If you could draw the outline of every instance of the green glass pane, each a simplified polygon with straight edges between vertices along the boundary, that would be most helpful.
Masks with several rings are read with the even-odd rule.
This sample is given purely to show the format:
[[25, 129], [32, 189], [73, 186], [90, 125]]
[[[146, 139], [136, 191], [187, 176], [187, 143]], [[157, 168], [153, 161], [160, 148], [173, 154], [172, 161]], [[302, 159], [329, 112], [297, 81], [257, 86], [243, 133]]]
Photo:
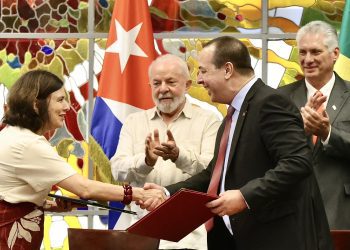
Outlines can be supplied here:
[[335, 0], [288, 0], [284, 1], [274, 0], [269, 0], [269, 15], [268, 19], [269, 31], [271, 33], [296, 33], [299, 27], [313, 20], [322, 20], [327, 22], [339, 29], [341, 22], [343, 13], [343, 9], [345, 4], [345, 0], [333, 1]]
[[88, 0], [45, 0], [37, 1], [39, 0], [18, 1], [0, 0], [0, 32], [13, 33], [68, 33], [87, 32], [87, 24]]
[[109, 31], [110, 23], [114, 5], [114, 0], [95, 0], [95, 31], [98, 32], [103, 32], [108, 33]]
[[302, 77], [302, 72], [298, 62], [298, 57], [297, 52], [295, 48], [296, 43], [295, 40], [277, 40], [273, 41], [268, 41], [268, 59], [267, 57], [268, 64], [268, 75], [267, 73], [269, 85], [275, 88], [291, 83]]

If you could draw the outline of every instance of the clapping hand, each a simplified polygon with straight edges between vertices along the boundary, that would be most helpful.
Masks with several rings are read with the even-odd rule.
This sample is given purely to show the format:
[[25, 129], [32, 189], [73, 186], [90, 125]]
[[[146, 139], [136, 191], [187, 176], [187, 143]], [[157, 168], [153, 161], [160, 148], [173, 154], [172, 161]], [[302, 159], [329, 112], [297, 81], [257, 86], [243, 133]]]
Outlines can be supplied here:
[[174, 163], [177, 159], [179, 155], [179, 149], [176, 144], [175, 140], [170, 130], [167, 130], [168, 141], [166, 142], [164, 142], [154, 148], [154, 154], [155, 154], [161, 157], [165, 160], [171, 159], [170, 160]]
[[154, 166], [158, 158], [158, 155], [154, 152], [156, 147], [160, 145], [159, 134], [159, 132], [156, 128], [154, 131], [154, 138], [153, 140], [152, 135], [150, 132], [147, 136], [145, 142], [145, 152], [146, 158], [145, 156], [145, 161], [148, 166]]
[[323, 95], [320, 91], [316, 91], [314, 95], [309, 98], [308, 101], [305, 106], [310, 108], [316, 111], [326, 102], [327, 98], [327, 96]]
[[327, 98], [327, 97], [322, 95], [320, 92], [316, 92], [314, 96], [310, 97], [305, 107], [301, 108], [301, 113], [304, 123], [304, 127], [306, 134], [320, 136], [322, 140], [326, 140], [329, 133], [330, 127], [330, 123], [328, 115], [323, 105]]

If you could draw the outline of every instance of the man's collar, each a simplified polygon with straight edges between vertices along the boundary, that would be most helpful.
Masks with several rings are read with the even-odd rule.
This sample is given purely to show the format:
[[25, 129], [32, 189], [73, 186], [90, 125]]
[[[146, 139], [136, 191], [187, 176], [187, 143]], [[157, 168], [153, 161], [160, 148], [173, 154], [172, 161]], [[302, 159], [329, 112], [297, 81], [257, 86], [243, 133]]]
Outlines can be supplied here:
[[[322, 93], [327, 96], [329, 96], [334, 85], [335, 81], [335, 76], [334, 71], [331, 78], [320, 90], [318, 90]], [[305, 80], [305, 82], [307, 90], [308, 96], [308, 97], [313, 96], [316, 91], [318, 91], [315, 87], [313, 87], [311, 83], [307, 81], [306, 77]]]
[[231, 103], [231, 106], [235, 108], [235, 110], [240, 111], [241, 107], [246, 96], [250, 89], [257, 80], [258, 78], [256, 75], [249, 80], [237, 94], [233, 99]]

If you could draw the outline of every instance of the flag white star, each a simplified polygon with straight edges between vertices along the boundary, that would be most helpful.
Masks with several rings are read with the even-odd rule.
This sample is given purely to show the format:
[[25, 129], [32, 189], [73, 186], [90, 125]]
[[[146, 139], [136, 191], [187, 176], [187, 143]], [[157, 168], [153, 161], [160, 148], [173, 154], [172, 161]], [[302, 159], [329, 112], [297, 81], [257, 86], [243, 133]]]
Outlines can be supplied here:
[[106, 52], [115, 53], [119, 54], [119, 58], [120, 62], [121, 72], [123, 72], [127, 63], [131, 54], [132, 55], [143, 57], [148, 57], [135, 41], [140, 31], [142, 24], [143, 23], [140, 23], [128, 31], [125, 30], [119, 22], [115, 18], [115, 24], [117, 36], [117, 40], [109, 46], [106, 50]]

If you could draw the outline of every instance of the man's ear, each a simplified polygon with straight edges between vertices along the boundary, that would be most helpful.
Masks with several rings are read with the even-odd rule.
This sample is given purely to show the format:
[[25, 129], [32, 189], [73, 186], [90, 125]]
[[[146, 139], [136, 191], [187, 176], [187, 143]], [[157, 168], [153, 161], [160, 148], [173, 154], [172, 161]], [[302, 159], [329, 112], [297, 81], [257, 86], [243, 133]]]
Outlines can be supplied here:
[[187, 90], [191, 87], [192, 83], [192, 80], [190, 79], [186, 81], [186, 90]]
[[333, 52], [333, 58], [334, 64], [336, 62], [339, 57], [340, 51], [339, 47], [336, 47]]
[[226, 62], [224, 66], [225, 74], [225, 79], [228, 80], [232, 75], [234, 71], [234, 67], [232, 63], [230, 62]]
[[37, 98], [33, 103], [33, 108], [36, 113], [39, 114], [38, 105], [37, 107], [38, 103], [37, 105]]

